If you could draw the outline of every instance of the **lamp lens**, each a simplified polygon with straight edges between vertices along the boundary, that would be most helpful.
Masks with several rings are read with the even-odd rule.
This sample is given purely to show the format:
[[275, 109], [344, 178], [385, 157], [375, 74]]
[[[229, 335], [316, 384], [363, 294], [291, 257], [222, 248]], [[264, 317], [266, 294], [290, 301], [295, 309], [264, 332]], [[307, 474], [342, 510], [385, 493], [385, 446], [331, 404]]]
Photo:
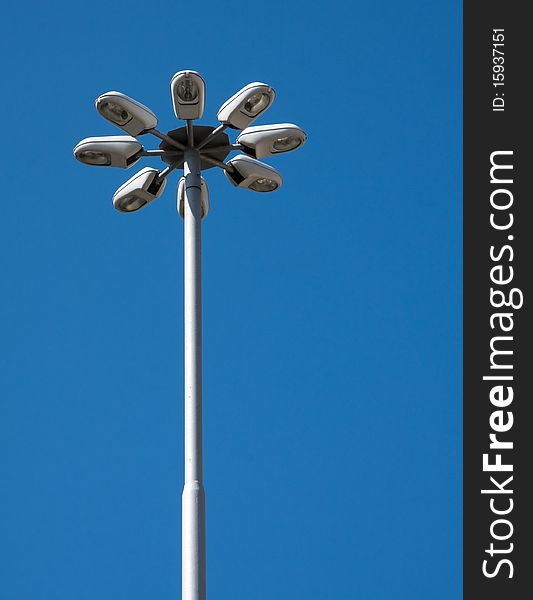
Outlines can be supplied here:
[[280, 138], [276, 139], [273, 144], [273, 149], [278, 152], [286, 152], [294, 149], [301, 145], [302, 141], [300, 137], [296, 136], [287, 136]]
[[267, 94], [261, 93], [255, 93], [249, 97], [245, 103], [243, 108], [244, 112], [251, 116], [255, 116], [264, 111], [268, 106], [270, 102], [270, 98]]
[[270, 192], [275, 190], [278, 186], [277, 182], [271, 179], [267, 178], [257, 178], [249, 187], [253, 190], [259, 192]]
[[146, 200], [137, 196], [133, 195], [129, 195], [122, 199], [117, 203], [116, 208], [123, 212], [132, 212], [137, 210], [143, 207], [147, 202]]
[[103, 116], [107, 119], [116, 124], [120, 126], [125, 124], [132, 118], [129, 112], [117, 103], [105, 101], [100, 104], [100, 110]]
[[78, 159], [83, 162], [87, 164], [94, 165], [107, 166], [111, 164], [111, 158], [109, 154], [102, 152], [87, 150], [79, 153], [78, 155]]
[[185, 103], [190, 103], [194, 102], [198, 99], [199, 93], [198, 87], [191, 79], [187, 77], [180, 82], [177, 87], [177, 93], [179, 100]]

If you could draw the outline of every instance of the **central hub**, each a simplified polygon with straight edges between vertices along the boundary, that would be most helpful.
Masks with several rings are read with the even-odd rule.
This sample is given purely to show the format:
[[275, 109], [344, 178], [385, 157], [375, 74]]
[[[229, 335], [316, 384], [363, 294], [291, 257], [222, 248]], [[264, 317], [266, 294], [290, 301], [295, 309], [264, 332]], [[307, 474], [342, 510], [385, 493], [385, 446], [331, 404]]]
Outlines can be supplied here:
[[[217, 160], [223, 161], [231, 151], [226, 148], [230, 143], [228, 136], [222, 130], [205, 146], [201, 149], [201, 153], [208, 155]], [[205, 126], [193, 125], [194, 143], [194, 147], [210, 135], [215, 128], [210, 126]], [[169, 131], [166, 135], [185, 146], [188, 146], [187, 127], [182, 127], [177, 129]], [[174, 146], [164, 140], [159, 145], [160, 149], [166, 152], [181, 152]], [[201, 159], [201, 170], [205, 170], [213, 167], [214, 165]], [[167, 155], [161, 157], [164, 162], [171, 164], [176, 159]], [[216, 150], [222, 146], [223, 150]]]

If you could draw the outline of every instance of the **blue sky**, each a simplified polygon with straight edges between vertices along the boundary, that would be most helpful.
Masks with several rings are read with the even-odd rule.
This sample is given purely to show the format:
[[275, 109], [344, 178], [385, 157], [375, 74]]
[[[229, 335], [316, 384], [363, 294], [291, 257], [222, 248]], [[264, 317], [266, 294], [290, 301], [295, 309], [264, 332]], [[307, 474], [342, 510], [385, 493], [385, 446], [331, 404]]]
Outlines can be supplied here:
[[70, 152], [80, 138], [121, 133], [96, 113], [93, 102], [100, 93], [117, 88], [153, 108], [164, 131], [177, 127], [169, 96], [169, 79], [178, 69], [198, 69], [208, 82], [204, 124], [214, 124], [219, 105], [248, 81], [266, 81], [277, 90], [276, 101], [258, 123], [297, 122], [310, 136], [303, 150], [269, 161], [283, 172], [284, 187], [267, 197], [232, 188], [218, 169], [207, 172], [212, 208], [204, 227], [204, 357], [205, 473], [207, 501], [208, 597], [238, 599], [446, 599], [460, 597], [461, 577], [461, 295], [461, 186], [461, 3], [444, 1], [314, 2], [224, 3], [116, 2], [108, 5], [70, 2], [12, 3], [5, 7], [1, 54], [3, 79], [2, 214], [0, 221], [1, 296], [0, 511], [1, 600], [59, 600], [174, 599], [180, 597], [180, 501], [182, 481], [182, 223], [175, 213], [175, 175], [162, 199], [135, 215], [120, 215], [110, 204], [114, 190], [137, 170], [90, 169], [76, 162]]

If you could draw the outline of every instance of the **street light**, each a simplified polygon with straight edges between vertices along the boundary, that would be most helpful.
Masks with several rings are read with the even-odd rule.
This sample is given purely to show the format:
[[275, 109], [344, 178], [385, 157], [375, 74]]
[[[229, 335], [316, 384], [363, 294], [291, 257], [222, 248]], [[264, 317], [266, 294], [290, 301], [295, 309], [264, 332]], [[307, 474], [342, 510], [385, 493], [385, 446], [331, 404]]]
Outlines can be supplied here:
[[157, 117], [150, 109], [138, 102], [119, 92], [113, 91], [104, 94], [97, 98], [95, 104], [98, 111], [104, 118], [122, 129], [133, 136], [140, 135], [156, 127], [157, 123]]
[[306, 133], [296, 125], [288, 124], [268, 125], [264, 125], [248, 127], [241, 132], [236, 141], [242, 146], [242, 151], [254, 158], [261, 158], [295, 150], [305, 143], [306, 139]]
[[122, 168], [129, 168], [141, 158], [143, 150], [143, 146], [133, 137], [129, 136], [106, 136], [104, 137], [92, 137], [82, 140], [74, 149], [74, 156], [82, 163], [94, 166], [112, 166]]
[[174, 75], [171, 81], [171, 95], [175, 114], [177, 118], [184, 120], [196, 120], [201, 118], [204, 110], [205, 96], [205, 83], [202, 77], [196, 71], [180, 71]]
[[275, 91], [269, 86], [263, 83], [256, 82], [247, 85], [225, 102], [221, 107], [217, 115], [218, 120], [223, 124], [234, 129], [242, 130], [263, 113], [271, 104], [275, 97]]
[[[186, 177], [181, 177], [178, 184], [177, 199], [177, 206], [178, 212], [182, 218], [184, 218], [185, 208], [185, 201], [186, 181]], [[208, 188], [207, 183], [203, 177], [201, 177], [201, 194], [202, 216], [202, 220], [206, 217], [209, 211], [210, 206]]]
[[146, 167], [132, 177], [117, 190], [113, 198], [113, 204], [116, 209], [122, 212], [135, 212], [162, 195], [166, 186], [166, 179], [160, 178], [160, 174], [157, 169]]
[[274, 168], [259, 161], [244, 155], [240, 154], [226, 163], [232, 167], [232, 171], [226, 171], [225, 174], [228, 179], [234, 186], [249, 189], [258, 192], [269, 192], [274, 191], [283, 185], [281, 176]]
[[[267, 84], [255, 82], [244, 87], [222, 105], [217, 114], [220, 123], [217, 127], [194, 125], [192, 121], [202, 117], [205, 100], [205, 82], [196, 71], [178, 71], [171, 80], [171, 94], [175, 115], [186, 122], [186, 126], [163, 133], [157, 130], [157, 117], [149, 108], [119, 92], [108, 92], [96, 99], [96, 108], [103, 117], [130, 135], [86, 138], [74, 148], [74, 156], [84, 164], [128, 168], [143, 156], [159, 156], [167, 166], [161, 171], [148, 167], [141, 170], [120, 187], [113, 196], [113, 207], [124, 213], [138, 212], [163, 194], [169, 174], [176, 169], [183, 169], [183, 176], [178, 183], [177, 208], [184, 221], [184, 426], [185, 481], [182, 498], [182, 600], [205, 600], [205, 495], [203, 485], [202, 446], [202, 335], [201, 312], [201, 222], [209, 210], [208, 186], [200, 172], [215, 167], [223, 169], [227, 178], [234, 186], [262, 193], [275, 192], [282, 184], [281, 175], [272, 167], [255, 159], [294, 150], [305, 142], [306, 134], [295, 125], [287, 124], [247, 127], [265, 112], [275, 98], [275, 91]], [[151, 134], [160, 139], [159, 149], [147, 150], [133, 136]], [[235, 143], [231, 143], [225, 131], [229, 129], [243, 130]], [[244, 152], [225, 162], [228, 155], [237, 150]]]

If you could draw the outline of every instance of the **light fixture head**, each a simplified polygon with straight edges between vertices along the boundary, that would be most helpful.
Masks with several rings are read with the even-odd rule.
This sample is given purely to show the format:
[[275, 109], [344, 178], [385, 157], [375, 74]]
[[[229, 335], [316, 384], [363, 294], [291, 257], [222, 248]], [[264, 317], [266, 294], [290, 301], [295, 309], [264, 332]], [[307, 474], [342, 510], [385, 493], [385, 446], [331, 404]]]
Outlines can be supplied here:
[[74, 149], [73, 153], [76, 159], [85, 164], [95, 166], [109, 166], [121, 168], [128, 168], [137, 162], [140, 158], [144, 147], [134, 138], [130, 136], [105, 136], [103, 137], [93, 137], [87, 138], [79, 142]]
[[166, 178], [159, 179], [159, 171], [153, 168], [146, 167], [136, 174], [119, 188], [113, 197], [113, 204], [116, 209], [122, 212], [135, 212], [162, 195], [166, 185]]
[[271, 192], [277, 190], [282, 184], [282, 180], [281, 176], [274, 168], [259, 161], [242, 154], [240, 154], [230, 160], [227, 164], [233, 168], [233, 172], [224, 171], [227, 178], [235, 187], [243, 188], [258, 192]]
[[247, 85], [224, 103], [219, 110], [217, 116], [218, 120], [223, 124], [234, 129], [241, 130], [248, 126], [270, 106], [275, 97], [275, 93], [274, 89], [266, 84], [258, 82], [254, 82]]
[[[185, 206], [185, 200], [186, 178], [182, 176], [179, 181], [177, 195], [177, 210], [181, 217], [184, 218]], [[206, 217], [209, 211], [210, 206], [209, 201], [209, 193], [207, 183], [203, 177], [201, 177], [201, 192], [202, 220]]]
[[141, 135], [157, 126], [157, 117], [150, 109], [133, 99], [117, 91], [110, 91], [98, 97], [95, 103], [97, 110], [104, 118], [133, 136]]
[[203, 115], [205, 100], [205, 83], [200, 74], [195, 71], [179, 71], [173, 77], [170, 84], [172, 100], [175, 114], [178, 119], [187, 120], [193, 120], [200, 119]]
[[303, 145], [307, 137], [304, 131], [294, 124], [286, 123], [281, 124], [265, 125], [248, 127], [241, 132], [236, 141], [242, 146], [243, 152], [255, 158], [259, 158], [292, 151]]

